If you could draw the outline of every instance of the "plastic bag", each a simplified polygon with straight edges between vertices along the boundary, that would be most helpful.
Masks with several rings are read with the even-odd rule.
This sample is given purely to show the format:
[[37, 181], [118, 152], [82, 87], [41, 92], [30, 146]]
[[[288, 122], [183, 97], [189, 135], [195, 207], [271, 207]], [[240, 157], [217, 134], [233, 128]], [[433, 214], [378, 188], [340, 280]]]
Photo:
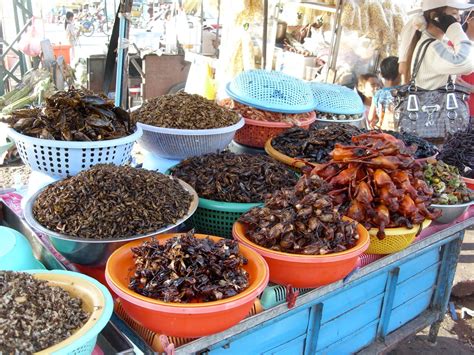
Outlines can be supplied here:
[[36, 23], [37, 19], [33, 19], [31, 26], [29, 26], [26, 32], [22, 36], [20, 42], [19, 40], [18, 49], [28, 56], [34, 57], [40, 55], [41, 51], [41, 45], [42, 37], [39, 31]]

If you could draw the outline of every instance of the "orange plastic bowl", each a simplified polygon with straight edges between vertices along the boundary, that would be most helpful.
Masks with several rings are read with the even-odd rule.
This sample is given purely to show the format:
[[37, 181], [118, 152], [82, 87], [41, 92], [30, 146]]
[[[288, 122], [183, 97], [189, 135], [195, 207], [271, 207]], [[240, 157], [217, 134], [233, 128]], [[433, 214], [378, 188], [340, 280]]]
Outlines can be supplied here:
[[[235, 296], [218, 301], [202, 303], [168, 303], [143, 296], [133, 291], [128, 288], [129, 279], [135, 270], [131, 249], [141, 244], [145, 240], [139, 240], [128, 243], [116, 250], [109, 258], [106, 267], [106, 280], [111, 289], [117, 294], [126, 313], [133, 319], [149, 330], [170, 336], [192, 338], [206, 336], [220, 332], [233, 326], [246, 317], [249, 313], [257, 297], [267, 286], [269, 279], [269, 269], [265, 261], [259, 254], [248, 247], [239, 243], [240, 251], [243, 256], [248, 259], [248, 264], [244, 268], [249, 274], [250, 286], [243, 292]], [[163, 234], [156, 237], [161, 243], [180, 234]], [[208, 236], [195, 233], [195, 237], [202, 239]], [[223, 238], [209, 236], [212, 240], [216, 241]]]
[[341, 279], [348, 275], [357, 265], [359, 256], [369, 247], [370, 238], [367, 230], [360, 224], [356, 225], [359, 236], [356, 246], [346, 251], [324, 255], [305, 255], [285, 253], [271, 250], [258, 245], [249, 240], [246, 236], [246, 228], [244, 224], [236, 222], [233, 227], [233, 235], [235, 239], [255, 250], [264, 257], [268, 264], [270, 271], [270, 281], [282, 285], [290, 285], [297, 288], [314, 288], [332, 283]]
[[474, 179], [465, 177], [462, 177], [462, 180], [466, 185], [469, 189], [474, 190]]
[[[245, 125], [237, 131], [234, 137], [234, 141], [240, 144], [253, 147], [262, 148], [264, 147], [267, 140], [294, 126], [293, 124], [282, 122], [275, 122], [255, 120], [244, 117]], [[312, 111], [306, 120], [302, 120], [298, 126], [304, 129], [308, 129], [311, 124], [316, 120], [316, 115], [314, 111]]]

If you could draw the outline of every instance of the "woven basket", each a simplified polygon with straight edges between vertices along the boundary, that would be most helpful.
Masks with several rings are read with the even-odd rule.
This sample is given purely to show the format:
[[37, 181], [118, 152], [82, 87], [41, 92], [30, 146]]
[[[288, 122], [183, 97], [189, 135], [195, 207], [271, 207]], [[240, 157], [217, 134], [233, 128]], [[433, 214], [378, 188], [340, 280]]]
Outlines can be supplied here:
[[197, 233], [217, 236], [230, 239], [232, 238], [232, 228], [234, 223], [240, 216], [254, 207], [262, 206], [264, 203], [237, 203], [223, 202], [200, 198], [199, 199], [198, 207], [192, 218], [193, 226]]
[[377, 227], [369, 229], [370, 239], [370, 245], [365, 254], [379, 254], [384, 255], [398, 252], [408, 247], [415, 239], [418, 233], [423, 229], [427, 227], [431, 224], [431, 220], [426, 220], [420, 225], [415, 225], [412, 229], [404, 228], [389, 228], [385, 229], [385, 238], [381, 240], [378, 239], [376, 235], [378, 231]]
[[[252, 147], [263, 148], [268, 140], [273, 137], [294, 126], [293, 124], [281, 122], [271, 122], [254, 120], [249, 118], [245, 118], [245, 125], [236, 132], [234, 139], [237, 143]], [[300, 122], [299, 127], [305, 129], [309, 129], [310, 125], [315, 121], [316, 117], [314, 110], [308, 118]]]

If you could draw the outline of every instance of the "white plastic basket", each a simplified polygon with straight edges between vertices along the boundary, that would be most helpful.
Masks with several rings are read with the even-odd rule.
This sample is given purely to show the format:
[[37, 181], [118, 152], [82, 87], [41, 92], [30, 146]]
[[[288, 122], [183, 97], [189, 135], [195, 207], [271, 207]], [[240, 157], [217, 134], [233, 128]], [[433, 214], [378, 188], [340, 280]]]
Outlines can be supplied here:
[[157, 127], [141, 123], [136, 124], [143, 129], [143, 135], [138, 142], [144, 149], [160, 157], [170, 159], [185, 159], [192, 156], [196, 156], [221, 151], [229, 145], [233, 138], [237, 130], [243, 127], [245, 122], [242, 117], [241, 120], [232, 126], [212, 129], [197, 130], [183, 129], [176, 129]]
[[316, 118], [316, 119], [313, 124], [315, 127], [319, 128], [323, 128], [328, 126], [332, 124], [347, 124], [352, 125], [358, 128], [364, 128], [364, 122], [365, 118], [364, 116], [360, 116], [359, 118], [351, 120], [339, 120], [335, 119], [333, 120]]
[[141, 136], [143, 132], [141, 128], [137, 127], [136, 131], [132, 134], [128, 136], [116, 139], [90, 142], [91, 141], [61, 141], [42, 139], [31, 137], [19, 133], [9, 127], [7, 135], [15, 141], [18, 151], [24, 163], [28, 165], [32, 170], [56, 177], [65, 177], [69, 175], [74, 175], [95, 165], [103, 163], [111, 163], [117, 165], [123, 165], [128, 162], [134, 144]]

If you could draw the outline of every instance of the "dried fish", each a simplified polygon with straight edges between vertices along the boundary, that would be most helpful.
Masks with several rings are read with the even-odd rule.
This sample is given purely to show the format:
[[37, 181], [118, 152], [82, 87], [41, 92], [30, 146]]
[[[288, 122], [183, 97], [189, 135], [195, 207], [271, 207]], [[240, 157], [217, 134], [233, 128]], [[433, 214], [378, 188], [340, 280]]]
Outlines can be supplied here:
[[343, 251], [354, 246], [358, 238], [355, 222], [342, 221], [342, 217], [337, 208], [335, 203], [329, 194], [330, 186], [315, 175], [311, 176], [302, 176], [294, 188], [285, 188], [275, 193], [265, 203], [263, 207], [254, 208], [240, 217], [239, 221], [247, 226], [247, 236], [251, 241], [268, 249], [290, 253], [313, 255], [320, 255]]
[[90, 315], [82, 309], [82, 303], [81, 299], [73, 297], [66, 291], [59, 287], [49, 286], [47, 281], [35, 279], [30, 273], [7, 271], [1, 270], [0, 278], [0, 354], [16, 354], [35, 353], [55, 345], [69, 337], [78, 329], [86, 323]]
[[136, 269], [128, 284], [130, 289], [145, 296], [168, 302], [186, 303], [191, 302], [206, 302], [219, 300], [234, 296], [245, 290], [249, 285], [248, 273], [242, 268], [248, 262], [239, 252], [239, 244], [233, 240], [222, 239], [216, 242], [208, 238], [202, 239], [195, 238], [192, 231], [186, 234], [167, 240], [164, 244], [160, 244], [158, 240], [145, 241], [141, 246], [132, 249], [134, 256]]
[[151, 99], [141, 106], [141, 108], [131, 114], [135, 121], [154, 126], [160, 127], [180, 129], [209, 129], [227, 127], [237, 123], [241, 119], [236, 113], [224, 108], [209, 100], [201, 96], [194, 94], [189, 94], [184, 92], [180, 92], [176, 94], [170, 94]]
[[116, 139], [132, 134], [135, 129], [135, 124], [131, 123], [130, 116], [126, 111], [114, 106], [113, 102], [105, 97], [96, 95], [88, 90], [71, 88], [67, 91], [59, 91], [48, 98], [42, 108], [23, 109], [14, 111], [7, 119], [7, 123], [14, 129], [20, 133], [30, 136], [43, 139], [73, 141], [92, 141]]
[[138, 169], [127, 166], [119, 166], [104, 164], [99, 164], [74, 176], [57, 182], [47, 187], [36, 199], [33, 206], [33, 215], [40, 224], [53, 231], [63, 234], [82, 238], [103, 239], [123, 238], [155, 231], [163, 227], [174, 223], [186, 215], [192, 201], [192, 195], [184, 189], [178, 181], [160, 173], [143, 169]]
[[200, 197], [217, 201], [249, 203], [254, 202], [262, 202], [266, 195], [284, 187], [294, 186], [297, 180], [296, 175], [284, 165], [266, 156], [255, 156], [247, 154], [236, 154], [229, 152], [220, 152], [194, 157], [184, 160], [175, 167], [171, 169], [172, 175], [182, 179], [193, 187]]

